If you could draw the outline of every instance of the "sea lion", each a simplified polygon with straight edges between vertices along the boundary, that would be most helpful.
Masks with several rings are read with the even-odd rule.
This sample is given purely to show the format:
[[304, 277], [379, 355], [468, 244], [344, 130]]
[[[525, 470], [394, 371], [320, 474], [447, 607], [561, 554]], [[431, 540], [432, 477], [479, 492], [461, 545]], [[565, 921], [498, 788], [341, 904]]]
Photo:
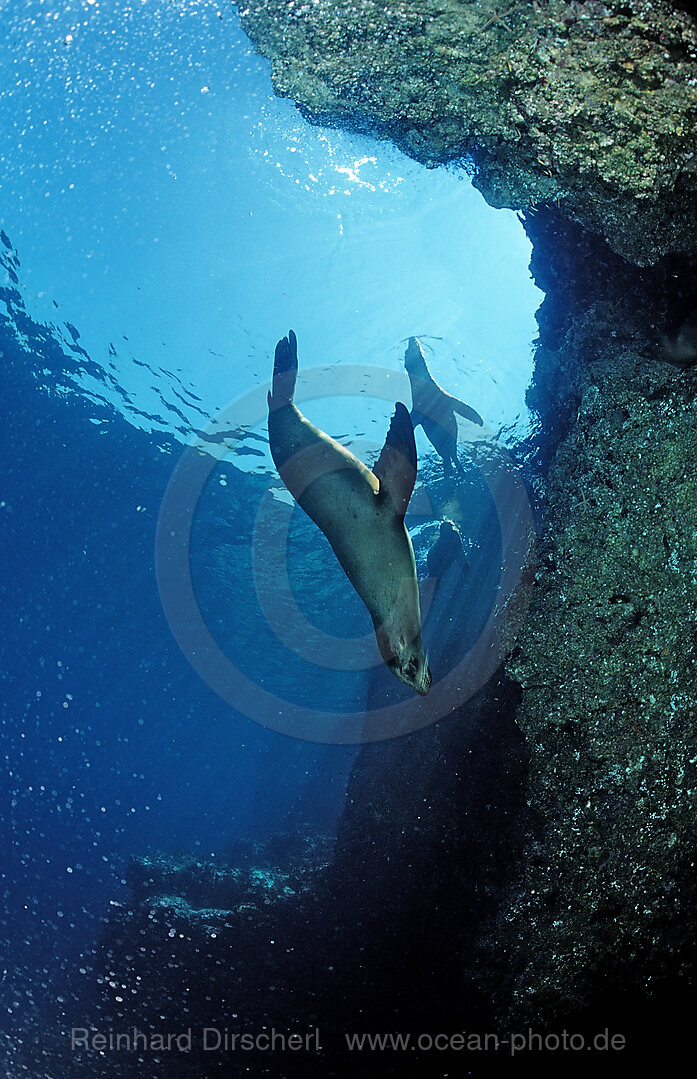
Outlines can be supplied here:
[[428, 369], [422, 348], [417, 338], [410, 337], [404, 359], [412, 391], [412, 408], [411, 419], [414, 430], [421, 424], [427, 437], [443, 460], [445, 477], [450, 476], [453, 464], [458, 471], [460, 467], [457, 456], [457, 442], [458, 432], [455, 411], [475, 424], [483, 425], [483, 420], [474, 409], [445, 392], [432, 377]]
[[451, 670], [462, 653], [463, 636], [467, 633], [471, 614], [474, 582], [467, 579], [470, 567], [459, 530], [450, 519], [441, 521], [438, 537], [429, 549], [426, 564], [428, 575], [433, 584], [429, 620], [434, 644], [432, 660], [435, 671]]
[[371, 615], [380, 652], [387, 665], [396, 676], [424, 696], [431, 686], [431, 676], [422, 642], [419, 595], [413, 548], [403, 520], [416, 479], [416, 446], [407, 408], [398, 402], [383, 449], [372, 471], [347, 449], [307, 420], [292, 401], [298, 368], [296, 336], [292, 331], [276, 345], [272, 390], [268, 397], [269, 414], [268, 427], [271, 453], [282, 480], [297, 502], [327, 537], [341, 565]]
[[427, 557], [427, 569], [430, 577], [439, 578], [454, 564], [458, 564], [464, 572], [469, 569], [469, 563], [464, 549], [460, 532], [452, 521], [448, 519], [441, 522], [438, 538], [429, 550]]

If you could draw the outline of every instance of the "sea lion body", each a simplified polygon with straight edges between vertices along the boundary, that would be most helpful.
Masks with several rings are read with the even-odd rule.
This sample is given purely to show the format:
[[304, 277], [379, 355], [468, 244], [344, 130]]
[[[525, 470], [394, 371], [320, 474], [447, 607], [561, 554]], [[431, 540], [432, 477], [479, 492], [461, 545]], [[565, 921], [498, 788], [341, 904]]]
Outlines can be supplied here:
[[428, 369], [423, 351], [417, 338], [410, 337], [404, 359], [412, 393], [412, 409], [411, 418], [414, 429], [421, 425], [427, 437], [443, 461], [445, 475], [449, 476], [453, 467], [460, 469], [457, 454], [458, 432], [456, 412], [472, 422], [482, 426], [483, 420], [470, 406], [445, 392], [433, 378]]
[[325, 534], [349, 580], [371, 614], [379, 649], [386, 663], [397, 676], [422, 694], [428, 692], [431, 679], [421, 637], [419, 594], [413, 548], [403, 520], [416, 476], [416, 455], [411, 424], [405, 406], [398, 404], [384, 448], [373, 472], [347, 449], [309, 421], [292, 401], [297, 361], [295, 334], [291, 333], [277, 345], [273, 389], [269, 397], [269, 439], [272, 456], [283, 482], [305, 512]]

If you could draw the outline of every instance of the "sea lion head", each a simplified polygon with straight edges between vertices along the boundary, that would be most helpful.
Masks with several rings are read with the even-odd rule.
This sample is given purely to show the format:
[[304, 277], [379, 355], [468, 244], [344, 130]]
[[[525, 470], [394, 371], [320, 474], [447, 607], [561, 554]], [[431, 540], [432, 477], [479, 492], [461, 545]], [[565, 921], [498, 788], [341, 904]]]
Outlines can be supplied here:
[[393, 635], [383, 632], [377, 632], [377, 637], [379, 649], [387, 666], [399, 679], [422, 695], [426, 695], [431, 687], [432, 678], [420, 633], [409, 643], [402, 634]]

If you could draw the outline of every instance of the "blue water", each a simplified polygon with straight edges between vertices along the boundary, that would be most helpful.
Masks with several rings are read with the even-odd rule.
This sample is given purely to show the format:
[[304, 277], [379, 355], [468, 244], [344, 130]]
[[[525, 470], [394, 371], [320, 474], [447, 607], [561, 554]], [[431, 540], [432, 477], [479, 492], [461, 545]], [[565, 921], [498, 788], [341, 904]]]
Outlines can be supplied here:
[[[405, 337], [421, 335], [435, 376], [453, 394], [469, 401], [511, 445], [530, 431], [525, 401], [539, 295], [528, 275], [529, 244], [515, 215], [489, 209], [461, 170], [430, 172], [383, 143], [306, 124], [290, 102], [273, 98], [268, 63], [254, 54], [231, 9], [213, 3], [85, 0], [53, 7], [38, 0], [6, 0], [0, 13], [0, 150], [4, 276], [0, 331], [5, 377], [2, 402], [6, 452], [0, 506], [7, 571], [2, 593], [4, 793], [2, 864], [6, 1000], [10, 1043], [40, 998], [93, 949], [111, 902], [125, 898], [124, 871], [131, 854], [153, 849], [225, 858], [234, 840], [304, 826], [332, 834], [357, 748], [288, 738], [236, 711], [200, 679], [174, 642], [160, 604], [154, 570], [155, 529], [163, 491], [185, 445], [195, 444], [215, 413], [268, 383], [274, 344], [292, 326], [299, 335], [302, 366], [364, 364], [401, 375]], [[250, 553], [259, 492], [278, 485], [266, 445], [263, 413], [216, 467], [198, 509], [191, 565], [204, 616], [219, 642], [250, 677], [305, 705], [352, 710], [365, 701], [366, 677], [360, 672], [314, 673], [288, 659], [255, 605]], [[296, 512], [288, 544], [293, 588], [310, 620], [340, 637], [370, 633], [366, 614], [331, 558]], [[379, 451], [393, 407], [356, 389], [355, 395], [308, 403], [310, 418], [369, 456]], [[336, 610], [317, 600], [302, 552], [316, 563]], [[430, 541], [417, 512], [411, 520], [420, 569]], [[430, 446], [418, 432], [418, 455], [437, 469]]]

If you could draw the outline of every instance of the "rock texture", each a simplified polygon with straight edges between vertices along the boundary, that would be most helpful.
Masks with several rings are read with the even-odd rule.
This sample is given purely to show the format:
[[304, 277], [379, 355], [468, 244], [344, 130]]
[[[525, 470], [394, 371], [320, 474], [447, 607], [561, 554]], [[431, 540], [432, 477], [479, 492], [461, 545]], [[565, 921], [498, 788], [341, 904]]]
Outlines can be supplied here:
[[[517, 1022], [547, 1023], [576, 1014], [632, 1015], [632, 1031], [637, 1028], [637, 1009], [675, 1007], [693, 991], [696, 958], [690, 913], [697, 903], [697, 703], [697, 478], [692, 464], [697, 447], [697, 372], [666, 362], [656, 331], [674, 304], [691, 310], [696, 278], [693, 266], [640, 273], [614, 260], [583, 260], [584, 240], [578, 236], [576, 275], [562, 262], [566, 282], [577, 294], [564, 331], [542, 335], [548, 346], [535, 380], [543, 382], [557, 366], [575, 373], [571, 412], [545, 481], [544, 524], [538, 549], [539, 566], [529, 616], [507, 669], [524, 689], [517, 719], [531, 754], [528, 796], [543, 825], [527, 842], [521, 877], [501, 909], [496, 948], [508, 947], [521, 962], [507, 1009]], [[559, 238], [552, 221], [530, 225], [548, 268], [554, 266], [553, 248]], [[554, 402], [549, 386], [541, 399], [549, 408]]]
[[660, 0], [508, 0], [397, 0], [389, 4], [366, 0], [251, 0], [241, 12], [242, 24], [260, 52], [271, 59], [275, 92], [293, 98], [305, 113], [318, 122], [351, 127], [391, 139], [407, 153], [430, 166], [456, 161], [475, 171], [475, 183], [492, 206], [520, 208], [553, 204], [609, 242], [615, 251], [640, 264], [652, 263], [668, 252], [692, 250], [697, 238], [695, 203], [697, 190], [697, 24], [688, 12]]

